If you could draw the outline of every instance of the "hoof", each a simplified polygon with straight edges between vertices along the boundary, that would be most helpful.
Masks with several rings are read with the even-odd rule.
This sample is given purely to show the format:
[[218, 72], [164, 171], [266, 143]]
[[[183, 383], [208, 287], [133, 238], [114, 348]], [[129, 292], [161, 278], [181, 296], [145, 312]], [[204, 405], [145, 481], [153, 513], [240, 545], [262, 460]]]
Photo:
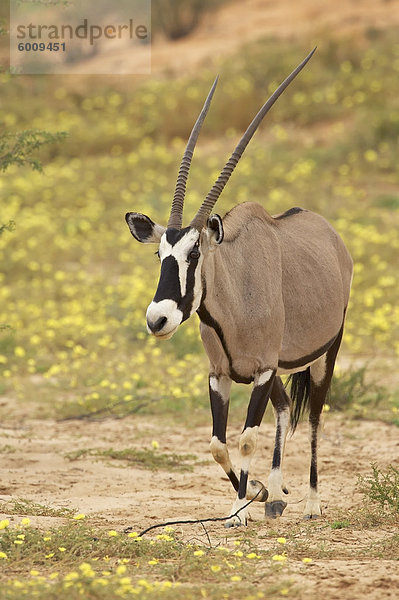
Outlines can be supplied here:
[[314, 520], [322, 518], [320, 514], [305, 514], [303, 518], [305, 520]]
[[247, 524], [246, 519], [245, 522], [240, 520], [236, 517], [232, 518], [225, 522], [224, 527], [227, 528], [239, 527], [246, 526]]
[[269, 518], [273, 518], [274, 519], [282, 515], [283, 512], [287, 505], [287, 503], [281, 500], [277, 501], [275, 501], [268, 503], [265, 504], [265, 516]]
[[266, 502], [268, 497], [268, 492], [264, 485], [260, 481], [256, 480], [252, 480], [248, 482], [247, 489], [246, 500], [252, 500], [260, 502]]

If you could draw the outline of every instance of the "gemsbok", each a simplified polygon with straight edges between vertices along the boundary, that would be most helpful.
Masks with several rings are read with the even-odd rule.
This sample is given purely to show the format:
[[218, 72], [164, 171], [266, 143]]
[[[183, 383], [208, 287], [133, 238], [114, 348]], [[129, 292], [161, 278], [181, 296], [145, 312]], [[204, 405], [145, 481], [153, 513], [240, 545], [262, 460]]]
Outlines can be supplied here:
[[[159, 339], [168, 340], [181, 324], [195, 312], [199, 315], [201, 337], [209, 358], [209, 391], [213, 425], [210, 448], [215, 461], [221, 465], [237, 493], [226, 527], [247, 524], [249, 498], [265, 502], [266, 517], [279, 517], [287, 505], [282, 474], [282, 461], [288, 427], [295, 429], [303, 409], [309, 409], [311, 458], [310, 467], [310, 484], [304, 511], [304, 518], [312, 519], [322, 515], [318, 491], [317, 448], [320, 416], [330, 384], [342, 336], [352, 277], [352, 260], [340, 236], [324, 218], [305, 209], [293, 208], [273, 217], [258, 203], [248, 202], [237, 205], [222, 218], [211, 212], [245, 149], [263, 118], [277, 99], [310, 59], [315, 48], [283, 82], [262, 107], [249, 126], [190, 224], [182, 228], [183, 206], [187, 179], [195, 145], [217, 84], [216, 79], [193, 128], [182, 159], [167, 227], [154, 223], [148, 216], [133, 212], [126, 213], [126, 220], [132, 234], [141, 243], [159, 243], [158, 253], [161, 265], [158, 287], [146, 313], [148, 331]], [[239, 440], [240, 473], [233, 468], [226, 444], [226, 431], [231, 381], [242, 383], [253, 383], [245, 424]], [[257, 434], [270, 396], [276, 419], [275, 443], [271, 468], [266, 487], [258, 480], [247, 481], [257, 442]], [[280, 378], [280, 374], [292, 374], [290, 399]]]

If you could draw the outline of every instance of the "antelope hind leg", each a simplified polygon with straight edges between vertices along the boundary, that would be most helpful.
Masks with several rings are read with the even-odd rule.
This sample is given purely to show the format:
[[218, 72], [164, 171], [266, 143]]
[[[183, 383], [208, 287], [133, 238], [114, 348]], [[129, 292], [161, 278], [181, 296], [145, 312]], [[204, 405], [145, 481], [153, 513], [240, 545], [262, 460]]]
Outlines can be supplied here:
[[280, 377], [276, 377], [274, 381], [271, 393], [271, 400], [275, 414], [276, 426], [275, 445], [273, 454], [272, 467], [267, 483], [268, 497], [265, 507], [265, 514], [266, 518], [276, 518], [281, 516], [287, 505], [287, 503], [284, 498], [288, 491], [283, 482], [282, 470], [282, 466], [286, 437], [290, 420], [290, 414], [291, 400], [285, 390]]

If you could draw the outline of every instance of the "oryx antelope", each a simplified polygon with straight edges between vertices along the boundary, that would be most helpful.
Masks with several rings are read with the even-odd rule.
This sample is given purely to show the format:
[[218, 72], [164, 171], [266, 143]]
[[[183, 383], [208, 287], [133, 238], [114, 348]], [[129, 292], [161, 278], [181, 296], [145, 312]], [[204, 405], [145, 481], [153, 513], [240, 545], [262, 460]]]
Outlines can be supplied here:
[[[209, 389], [213, 426], [210, 448], [214, 458], [223, 468], [237, 493], [230, 516], [225, 526], [246, 524], [248, 514], [245, 505], [251, 497], [264, 502], [267, 517], [280, 516], [286, 506], [281, 467], [286, 436], [290, 423], [295, 428], [301, 412], [309, 407], [311, 450], [310, 485], [304, 512], [305, 518], [315, 518], [321, 514], [318, 492], [317, 457], [318, 426], [342, 336], [352, 277], [352, 260], [340, 237], [324, 218], [307, 210], [295, 208], [271, 217], [261, 205], [251, 202], [237, 205], [222, 218], [211, 211], [260, 122], [280, 95], [311, 58], [314, 49], [277, 89], [254, 118], [188, 227], [182, 227], [183, 204], [189, 168], [200, 129], [209, 107], [217, 81], [213, 85], [191, 133], [181, 164], [167, 227], [156, 224], [146, 215], [130, 212], [125, 216], [132, 235], [141, 243], [159, 243], [160, 277], [154, 298], [147, 310], [147, 330], [159, 339], [169, 339], [183, 322], [196, 311], [200, 319], [201, 337], [210, 361]], [[253, 384], [246, 420], [239, 442], [241, 469], [239, 473], [233, 468], [226, 445], [226, 430], [231, 380], [236, 382]], [[276, 437], [271, 469], [266, 488], [257, 480], [248, 481], [251, 460], [255, 453], [258, 431], [270, 396], [276, 419]], [[291, 401], [278, 375], [292, 373]]]

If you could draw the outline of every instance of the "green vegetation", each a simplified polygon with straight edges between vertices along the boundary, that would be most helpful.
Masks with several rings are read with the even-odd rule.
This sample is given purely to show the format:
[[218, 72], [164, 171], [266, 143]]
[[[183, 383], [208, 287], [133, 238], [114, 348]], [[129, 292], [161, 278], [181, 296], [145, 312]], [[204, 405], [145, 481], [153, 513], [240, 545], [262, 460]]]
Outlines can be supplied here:
[[389, 465], [385, 473], [375, 464], [371, 464], [372, 471], [371, 475], [365, 476], [359, 476], [358, 481], [359, 490], [370, 500], [386, 513], [392, 513], [394, 516], [399, 517], [399, 470], [392, 465]]
[[28, 499], [18, 498], [0, 504], [0, 511], [9, 515], [22, 515], [37, 516], [60, 517], [65, 517], [72, 516], [74, 510], [63, 507], [61, 508], [55, 508], [44, 505], [41, 504]]
[[17, 133], [3, 133], [0, 137], [0, 171], [6, 171], [11, 165], [15, 165], [19, 166], [28, 165], [35, 170], [42, 171], [42, 166], [40, 161], [35, 157], [35, 153], [45, 144], [51, 144], [63, 140], [66, 136], [65, 132], [53, 133], [37, 130], [27, 130]]
[[340, 520], [338, 521], [333, 521], [331, 524], [331, 528], [334, 529], [341, 529], [350, 527], [351, 524], [349, 520]]
[[[276, 572], [280, 573], [287, 559], [286, 555], [276, 553], [281, 545], [275, 541], [271, 551], [257, 551], [251, 543], [236, 541], [227, 547], [208, 548], [202, 544], [184, 543], [175, 538], [173, 530], [169, 527], [154, 540], [141, 539], [134, 533], [123, 535], [114, 530], [96, 530], [82, 522], [57, 528], [44, 532], [30, 526], [26, 522], [12, 527], [6, 521], [0, 521], [1, 532], [0, 543], [0, 561], [14, 577], [0, 586], [0, 599], [5, 600], [38, 597], [49, 599], [64, 598], [73, 599], [82, 597], [104, 599], [112, 597], [130, 598], [137, 597], [148, 599], [162, 598], [193, 599], [201, 597], [218, 599], [235, 597], [250, 598], [278, 598], [289, 593], [292, 588], [288, 574], [282, 573], [277, 584], [275, 580]], [[261, 589], [251, 581], [255, 572], [263, 581]], [[19, 577], [22, 572], [30, 574], [25, 579]]]
[[337, 368], [332, 381], [329, 401], [329, 407], [333, 410], [340, 411], [344, 411], [353, 418], [376, 418], [399, 425], [399, 419], [397, 418], [399, 403], [399, 390], [390, 388], [381, 384], [370, 376], [371, 369], [370, 364], [357, 369], [353, 368], [343, 371]]
[[[0, 389], [30, 416], [89, 419], [126, 416], [142, 412], [198, 423], [207, 410], [207, 361], [199, 336], [196, 316], [183, 325], [170, 341], [159, 343], [145, 332], [145, 311], [155, 289], [159, 264], [150, 248], [138, 245], [130, 236], [123, 217], [127, 210], [143, 211], [159, 222], [166, 222], [180, 159], [189, 132], [216, 72], [222, 76], [194, 158], [186, 203], [186, 215], [192, 215], [215, 179], [240, 134], [269, 93], [309, 49], [309, 44], [263, 39], [228, 61], [205, 68], [193, 78], [137, 80], [92, 79], [77, 84], [58, 77], [17, 78], [2, 73], [1, 120], [7, 133], [1, 153], [8, 171], [0, 176], [0, 224], [18, 222], [14, 235], [0, 235], [0, 321], [11, 325], [0, 334]], [[397, 92], [399, 48], [396, 30], [375, 35], [361, 44], [352, 39], [322, 44], [309, 66], [273, 110], [251, 144], [216, 208], [222, 214], [236, 203], [257, 199], [273, 214], [298, 204], [324, 214], [343, 236], [355, 260], [355, 278], [342, 351], [349, 357], [399, 357], [398, 255], [398, 172], [399, 98]], [[293, 525], [288, 533], [280, 523], [265, 535], [256, 522], [248, 531], [225, 532], [226, 547], [213, 547], [206, 536], [203, 543], [168, 530], [151, 539], [96, 528], [82, 515], [21, 499], [0, 505], [10, 519], [0, 520], [0, 599], [151, 598], [267, 598], [296, 597], [295, 576], [318, 561], [337, 556], [336, 542], [325, 540], [326, 529], [340, 541], [339, 558], [398, 557], [398, 535], [387, 533], [383, 542], [362, 541], [363, 533], [384, 523], [397, 524], [399, 473], [393, 466], [384, 473], [374, 466], [371, 475], [359, 479], [365, 505], [343, 515], [329, 513], [329, 521]], [[337, 373], [330, 406], [367, 419], [381, 414], [387, 421], [399, 424], [399, 395], [373, 373], [374, 383], [369, 382], [366, 368]], [[195, 456], [158, 453], [154, 450], [78, 450], [67, 455], [72, 461], [86, 456], [156, 469], [192, 468]], [[17, 523], [20, 515], [66, 518], [66, 524], [49, 530], [31, 526], [26, 517]], [[232, 410], [246, 410], [249, 387], [233, 386]], [[56, 139], [60, 129], [68, 133], [62, 144], [41, 144]], [[43, 173], [31, 169], [38, 159], [44, 166]], [[31, 138], [33, 132], [48, 132], [45, 137]], [[10, 409], [0, 406], [0, 416]]]
[[[389, 556], [394, 560], [399, 558], [398, 533], [385, 534], [384, 540], [378, 543], [362, 542], [361, 537], [354, 539], [353, 534], [360, 533], [349, 521], [292, 525], [287, 533], [282, 525], [266, 536], [259, 535], [260, 524], [253, 524], [250, 530], [231, 531], [222, 545], [213, 546], [205, 537], [202, 543], [197, 537], [192, 541], [184, 541], [179, 533], [169, 526], [153, 538], [141, 537], [135, 532], [124, 534], [117, 531], [95, 528], [80, 514], [75, 522], [45, 530], [32, 526], [27, 517], [12, 525], [8, 520], [0, 521], [0, 561], [7, 578], [0, 586], [0, 600], [10, 600], [37, 597], [51, 599], [82, 597], [104, 599], [112, 597], [131, 598], [138, 596], [150, 600], [158, 598], [196, 599], [202, 597], [217, 600], [239, 598], [250, 600], [265, 598], [298, 597], [298, 587], [293, 583], [298, 574], [337, 554], [336, 543], [341, 540], [339, 558], [351, 560]], [[336, 529], [334, 541], [326, 541], [325, 528]]]
[[111, 448], [106, 450], [102, 449], [87, 449], [79, 450], [66, 454], [65, 457], [72, 461], [89, 456], [93, 456], [108, 459], [113, 459], [117, 461], [123, 461], [136, 466], [154, 471], [158, 470], [177, 471], [183, 472], [188, 471], [193, 471], [193, 464], [190, 464], [198, 458], [192, 454], [187, 454], [181, 455], [173, 453], [168, 454], [157, 452], [156, 449], [149, 449], [141, 450], [130, 448], [122, 450], [115, 450]]
[[[144, 211], [160, 222], [166, 222], [177, 170], [186, 138], [216, 69], [222, 74], [219, 88], [196, 150], [186, 202], [186, 214], [192, 214], [209, 188], [240, 133], [267, 95], [304, 53], [302, 44], [266, 40], [244, 50], [238, 59], [199, 73], [195, 80], [184, 77], [172, 83], [157, 78], [132, 87], [108, 87], [101, 79], [82, 90], [69, 93], [61, 79], [3, 77], [2, 118], [9, 132], [34, 129], [69, 132], [62, 144], [41, 148], [39, 157], [45, 165], [44, 174], [11, 166], [1, 179], [2, 221], [17, 220], [19, 229], [11, 236], [0, 236], [1, 294], [0, 320], [13, 327], [0, 336], [0, 370], [6, 391], [26, 402], [33, 398], [43, 414], [67, 417], [94, 413], [124, 415], [136, 412], [171, 412], [207, 406], [207, 361], [200, 342], [196, 317], [191, 318], [168, 343], [157, 343], [145, 330], [145, 311], [155, 288], [159, 265], [150, 249], [133, 241], [122, 218], [127, 210]], [[398, 267], [391, 257], [398, 253], [398, 210], [380, 198], [393, 189], [398, 178], [396, 125], [399, 120], [399, 104], [394, 84], [399, 48], [393, 31], [369, 43], [367, 48], [348, 42], [330, 43], [318, 50], [309, 68], [279, 102], [246, 153], [219, 202], [218, 212], [222, 213], [237, 202], [258, 198], [272, 214], [298, 204], [319, 211], [329, 219], [343, 236], [355, 260], [355, 277], [343, 348], [344, 353], [399, 354], [398, 307], [396, 301]], [[240, 387], [234, 393], [238, 401], [247, 400], [247, 389]]]

